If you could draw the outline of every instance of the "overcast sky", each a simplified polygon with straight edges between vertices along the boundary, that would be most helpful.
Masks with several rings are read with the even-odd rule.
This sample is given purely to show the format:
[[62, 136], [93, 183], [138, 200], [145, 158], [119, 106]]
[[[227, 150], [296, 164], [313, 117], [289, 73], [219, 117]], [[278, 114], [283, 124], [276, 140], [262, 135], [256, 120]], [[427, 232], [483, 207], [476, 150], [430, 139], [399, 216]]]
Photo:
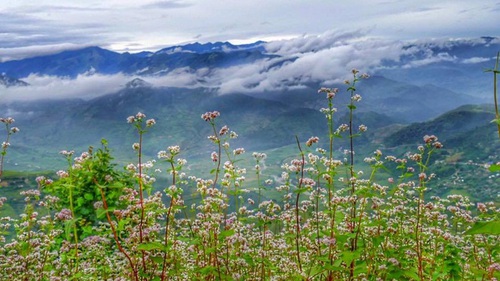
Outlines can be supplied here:
[[306, 0], [104, 0], [13, 0], [0, 2], [0, 56], [27, 56], [33, 53], [53, 52], [61, 49], [74, 48], [84, 45], [96, 45], [116, 51], [158, 50], [164, 47], [189, 42], [229, 41], [233, 43], [243, 43], [259, 40], [269, 41], [307, 35], [320, 34], [331, 31], [362, 31], [373, 37], [401, 40], [425, 38], [499, 36], [500, 0]]

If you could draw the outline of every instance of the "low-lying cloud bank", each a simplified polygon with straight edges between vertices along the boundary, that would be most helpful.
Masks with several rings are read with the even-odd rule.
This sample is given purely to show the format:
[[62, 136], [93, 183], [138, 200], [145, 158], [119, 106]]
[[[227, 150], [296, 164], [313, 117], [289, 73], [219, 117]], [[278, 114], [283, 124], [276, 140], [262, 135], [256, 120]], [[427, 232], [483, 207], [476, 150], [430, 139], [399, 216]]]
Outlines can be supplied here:
[[[236, 92], [247, 93], [280, 90], [302, 87], [308, 83], [320, 83], [325, 86], [344, 81], [352, 67], [368, 73], [388, 67], [413, 68], [439, 62], [451, 62], [469, 64], [484, 62], [493, 59], [484, 57], [457, 58], [446, 52], [436, 52], [431, 49], [437, 47], [444, 48], [452, 46], [454, 41], [446, 40], [436, 40], [408, 42], [371, 38], [366, 30], [353, 32], [329, 32], [315, 36], [309, 35], [287, 40], [268, 42], [265, 50], [280, 57], [260, 60], [254, 63], [223, 68], [204, 68], [198, 69], [178, 68], [160, 76], [140, 76], [155, 87], [203, 87], [216, 88], [221, 95]], [[125, 87], [126, 83], [137, 77], [123, 74], [107, 75], [85, 73], [73, 79], [50, 76], [32, 75], [22, 79], [31, 85], [27, 87], [14, 87], [3, 89], [0, 93], [0, 101], [75, 98], [87, 99], [115, 92]], [[467, 40], [469, 44], [484, 43], [484, 39]]]

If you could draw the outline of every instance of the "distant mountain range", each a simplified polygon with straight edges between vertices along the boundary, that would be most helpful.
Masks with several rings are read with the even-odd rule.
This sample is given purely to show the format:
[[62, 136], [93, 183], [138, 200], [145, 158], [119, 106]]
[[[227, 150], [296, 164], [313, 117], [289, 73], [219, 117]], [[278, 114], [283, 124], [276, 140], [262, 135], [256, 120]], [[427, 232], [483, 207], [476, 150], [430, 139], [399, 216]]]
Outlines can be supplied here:
[[[380, 57], [376, 64], [368, 65], [366, 71], [373, 75], [377, 75], [418, 86], [435, 85], [455, 92], [483, 98], [491, 92], [491, 77], [484, 73], [484, 69], [493, 68], [494, 58], [500, 49], [500, 38], [492, 37], [483, 37], [472, 39], [446, 40], [423, 40], [404, 43], [400, 42], [386, 43], [359, 42], [351, 43], [333, 39], [329, 42], [307, 42], [298, 41], [268, 42], [258, 41], [252, 44], [234, 45], [228, 42], [196, 43], [168, 47], [155, 52], [119, 53], [94, 46], [47, 55], [33, 57], [17, 60], [0, 62], [0, 73], [14, 79], [23, 79], [33, 74], [75, 78], [79, 75], [101, 74], [106, 75], [121, 74], [143, 78], [150, 76], [159, 77], [181, 72], [195, 75], [195, 80], [186, 82], [183, 86], [192, 86], [196, 82], [196, 86], [219, 88], [221, 79], [227, 78], [226, 73], [218, 70], [239, 66], [256, 65], [253, 75], [262, 75], [269, 72], [273, 79], [291, 68], [290, 76], [266, 83], [281, 84], [291, 88], [310, 83], [321, 83], [327, 80], [321, 72], [313, 71], [318, 63], [326, 63], [332, 59], [332, 67], [339, 67], [334, 61], [346, 58], [328, 56], [330, 51], [339, 49], [339, 56], [344, 55], [342, 48], [351, 44], [358, 44], [353, 51], [351, 60], [360, 60], [356, 64], [345, 62], [359, 68], [363, 67], [363, 56], [368, 62], [371, 49], [376, 49], [375, 55]], [[242, 89], [251, 90], [262, 85], [262, 81], [249, 79], [250, 81], [242, 81]], [[325, 59], [317, 59], [325, 53]], [[299, 69], [292, 68], [295, 62]], [[304, 73], [300, 75], [300, 67]]]
[[[129, 146], [136, 141], [136, 132], [125, 121], [126, 117], [140, 111], [157, 120], [157, 124], [146, 137], [144, 153], [150, 158], [169, 145], [181, 145], [183, 157], [200, 159], [209, 156], [214, 147], [205, 137], [211, 133], [209, 127], [199, 116], [206, 111], [221, 111], [220, 125], [226, 124], [241, 136], [231, 144], [252, 151], [272, 151], [295, 143], [295, 136], [304, 141], [311, 136], [319, 136], [323, 141], [327, 139], [325, 119], [319, 109], [327, 106], [325, 97], [316, 92], [329, 79], [327, 86], [340, 88], [333, 105], [338, 109], [335, 120], [336, 126], [348, 122], [347, 107], [350, 98], [343, 83], [325, 75], [329, 64], [345, 68], [361, 64], [369, 59], [361, 50], [342, 45], [340, 51], [326, 45], [298, 42], [267, 43], [259, 41], [252, 44], [234, 45], [227, 42], [197, 43], [166, 48], [156, 52], [120, 53], [94, 47], [0, 63], [0, 103], [3, 115], [14, 117], [21, 132], [12, 137], [5, 169], [27, 171], [62, 169], [66, 163], [58, 154], [61, 149], [83, 151], [90, 145], [98, 146], [101, 138], [107, 138], [119, 162], [125, 163], [135, 156]], [[362, 151], [383, 148], [401, 155], [421, 141], [424, 134], [437, 134], [446, 146], [443, 156], [447, 163], [488, 163], [499, 161], [500, 149], [494, 127], [489, 123], [493, 118], [492, 97], [492, 76], [483, 70], [493, 67], [495, 54], [500, 50], [499, 38], [484, 37], [470, 40], [436, 40], [407, 43], [392, 48], [402, 53], [395, 58], [376, 61], [366, 69], [372, 76], [358, 83], [357, 88], [362, 100], [357, 106], [354, 125], [366, 124], [370, 131], [358, 140]], [[64, 95], [76, 87], [95, 92], [90, 96]], [[340, 64], [341, 57], [330, 56], [330, 52], [347, 56], [345, 49], [355, 52], [352, 59]], [[55, 90], [61, 91], [57, 99], [41, 95]], [[456, 173], [449, 164], [442, 171], [444, 175]], [[32, 93], [43, 93], [30, 98], [11, 98]], [[222, 92], [220, 88], [236, 84], [235, 90]], [[346, 139], [338, 139], [337, 144], [341, 147], [346, 145]], [[383, 45], [378, 51], [389, 53]], [[112, 82], [119, 86], [107, 87]], [[89, 90], [88, 84], [97, 84]]]
[[18, 78], [25, 77], [31, 74], [50, 75], [73, 78], [80, 74], [111, 74], [122, 73], [136, 75], [161, 75], [178, 68], [188, 67], [194, 69], [205, 67], [225, 67], [239, 64], [252, 63], [260, 59], [273, 57], [264, 53], [263, 42], [259, 41], [253, 44], [235, 46], [227, 42], [208, 43], [204, 44], [196, 43], [183, 46], [176, 46], [163, 49], [157, 52], [143, 52], [135, 54], [127, 53], [119, 53], [96, 47], [87, 47], [82, 49], [66, 51], [60, 53], [0, 63], [0, 71], [9, 76]]
[[10, 87], [19, 87], [28, 86], [29, 84], [21, 80], [14, 78], [1, 74], [0, 75], [0, 86], [3, 86], [7, 88]]

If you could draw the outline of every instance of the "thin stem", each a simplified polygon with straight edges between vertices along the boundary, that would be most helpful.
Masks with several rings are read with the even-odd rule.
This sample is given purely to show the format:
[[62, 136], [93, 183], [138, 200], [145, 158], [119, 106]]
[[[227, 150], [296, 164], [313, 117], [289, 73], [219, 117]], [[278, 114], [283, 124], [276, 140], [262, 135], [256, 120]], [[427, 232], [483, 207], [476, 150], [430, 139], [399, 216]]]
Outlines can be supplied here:
[[74, 210], [73, 197], [72, 193], [73, 189], [72, 185], [69, 189], [69, 195], [70, 207], [73, 219], [74, 220], [73, 225], [73, 232], [75, 244], [75, 264], [76, 262], [75, 269], [75, 273], [78, 272], [78, 258], [79, 260], [78, 253], [78, 237], [76, 223], [76, 218]]
[[103, 204], [103, 208], [104, 208], [107, 220], [111, 228], [113, 235], [113, 237], [115, 241], [120, 252], [124, 254], [128, 261], [133, 275], [135, 280], [138, 281], [139, 279], [137, 270], [132, 259], [122, 246], [119, 240], [119, 238], [109, 213], [108, 206], [104, 192], [101, 186], [100, 186], [95, 178], [93, 178], [93, 180], [96, 185], [99, 189], [100, 191]]
[[215, 173], [215, 177], [213, 185], [213, 188], [216, 188], [217, 183], [220, 171], [221, 161], [221, 156], [222, 150], [220, 138], [219, 139], [218, 134], [216, 130], [215, 124], [212, 120], [210, 123], [213, 129], [214, 135], [215, 136], [218, 147], [217, 162], [217, 167]]
[[[168, 244], [169, 227], [172, 208], [174, 204], [174, 195], [173, 193], [171, 199], [166, 218], [166, 221], [164, 241], [165, 248], [167, 248]], [[165, 272], [166, 274], [167, 256], [167, 251], [165, 251], [163, 261], [162, 268], [161, 281], [165, 280], [166, 277]], [[176, 184], [176, 169], [175, 169], [173, 157], [170, 160], [171, 167], [172, 171], [172, 185], [175, 186]]]
[[[140, 128], [139, 131], [139, 140], [138, 155], [139, 185], [140, 204], [141, 210], [141, 214], [139, 228], [139, 234], [140, 242], [142, 245], [143, 241], [143, 235], [144, 211], [144, 205], [143, 184], [142, 159], [142, 150], [143, 136], [143, 132]], [[145, 273], [146, 269], [145, 250], [141, 250], [143, 271], [144, 271]]]
[[487, 72], [493, 72], [493, 90], [494, 94], [495, 114], [495, 118], [492, 122], [496, 123], [497, 125], [498, 135], [500, 139], [500, 116], [498, 103], [497, 90], [497, 74], [500, 73], [499, 66], [500, 56], [500, 52], [498, 52], [496, 61], [495, 66], [493, 69], [488, 69], [484, 71]]
[[304, 167], [305, 159], [298, 137], [296, 136], [297, 145], [301, 155], [301, 176], [299, 180], [298, 186], [298, 190], [296, 198], [295, 206], [296, 224], [296, 242], [297, 260], [300, 272], [302, 272], [302, 266], [300, 256], [300, 229], [299, 208], [299, 201], [301, 190], [301, 188], [304, 176]]

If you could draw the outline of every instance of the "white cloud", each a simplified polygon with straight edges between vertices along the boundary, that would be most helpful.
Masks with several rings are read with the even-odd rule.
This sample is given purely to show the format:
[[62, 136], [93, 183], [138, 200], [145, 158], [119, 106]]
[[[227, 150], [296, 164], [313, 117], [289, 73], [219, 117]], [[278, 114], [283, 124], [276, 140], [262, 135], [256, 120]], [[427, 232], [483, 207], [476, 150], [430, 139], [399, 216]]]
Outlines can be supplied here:
[[80, 75], [74, 79], [51, 76], [41, 76], [32, 74], [22, 80], [28, 82], [31, 86], [21, 87], [12, 87], [4, 89], [0, 95], [0, 101], [23, 100], [52, 99], [59, 99], [74, 98], [89, 99], [98, 96], [115, 92], [122, 88], [131, 78], [121, 74], [115, 75], [102, 75], [98, 74], [90, 75]]
[[461, 60], [462, 63], [467, 64], [473, 64], [480, 63], [488, 61], [492, 60], [490, 59], [492, 58], [480, 57], [474, 57], [470, 58]]

